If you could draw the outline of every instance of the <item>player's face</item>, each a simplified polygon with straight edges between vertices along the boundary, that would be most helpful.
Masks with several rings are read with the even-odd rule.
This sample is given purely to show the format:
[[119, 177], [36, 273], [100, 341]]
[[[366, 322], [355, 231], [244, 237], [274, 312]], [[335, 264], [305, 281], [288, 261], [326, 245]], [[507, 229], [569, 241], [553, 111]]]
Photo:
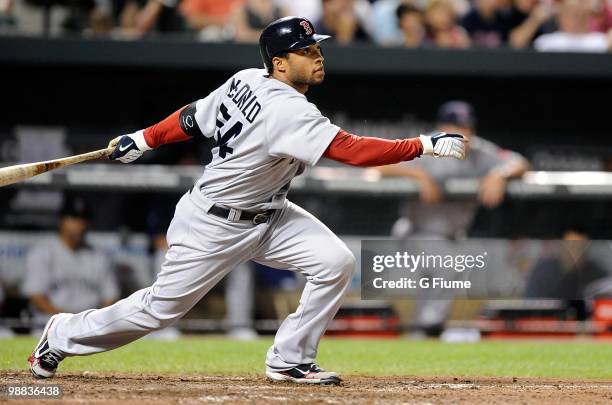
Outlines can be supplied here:
[[72, 249], [76, 249], [82, 245], [84, 241], [85, 236], [87, 229], [87, 221], [81, 218], [67, 216], [63, 217], [60, 223], [60, 235], [63, 241]]
[[325, 74], [324, 67], [324, 60], [321, 48], [319, 44], [315, 44], [306, 48], [295, 51], [288, 54], [286, 71], [288, 79], [292, 82], [298, 85], [317, 85], [323, 82]]

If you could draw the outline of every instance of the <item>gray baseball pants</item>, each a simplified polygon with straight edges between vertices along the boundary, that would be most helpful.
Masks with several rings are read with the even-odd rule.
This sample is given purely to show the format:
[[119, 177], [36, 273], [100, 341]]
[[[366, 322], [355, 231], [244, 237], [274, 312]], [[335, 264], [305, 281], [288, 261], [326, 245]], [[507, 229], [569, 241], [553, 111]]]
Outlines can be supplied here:
[[355, 258], [343, 242], [316, 218], [298, 206], [288, 201], [267, 223], [255, 225], [247, 221], [232, 222], [206, 213], [211, 203], [197, 190], [182, 196], [167, 234], [169, 248], [156, 281], [151, 287], [142, 289], [106, 308], [89, 310], [66, 317], [60, 317], [49, 333], [49, 345], [68, 356], [85, 355], [111, 350], [131, 342], [151, 332], [171, 325], [184, 315], [216, 284], [230, 271], [250, 259], [275, 268], [289, 269], [304, 274], [307, 280], [297, 310], [285, 319], [278, 330], [273, 344], [267, 352], [266, 367], [272, 370], [288, 369], [300, 364], [313, 362], [317, 354], [318, 344], [328, 325], [339, 309], [341, 300], [349, 285], [355, 269]]

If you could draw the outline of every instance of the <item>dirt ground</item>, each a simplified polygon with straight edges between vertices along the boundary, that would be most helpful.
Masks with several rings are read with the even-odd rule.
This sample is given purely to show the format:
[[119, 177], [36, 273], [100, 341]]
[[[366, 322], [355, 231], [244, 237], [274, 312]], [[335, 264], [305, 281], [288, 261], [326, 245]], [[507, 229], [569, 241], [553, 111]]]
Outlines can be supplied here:
[[382, 377], [346, 376], [342, 386], [301, 386], [285, 383], [270, 383], [261, 376], [240, 376], [160, 375], [100, 373], [62, 373], [52, 380], [42, 382], [32, 379], [26, 372], [0, 372], [0, 385], [15, 384], [59, 384], [63, 386], [64, 394], [62, 400], [35, 401], [31, 400], [9, 400], [9, 404], [57, 403], [81, 404], [166, 404], [173, 403], [188, 404], [192, 403], [261, 404], [288, 403], [329, 404], [485, 404], [493, 403], [524, 404], [612, 404], [612, 382], [591, 381], [545, 380], [514, 378], [451, 378]]

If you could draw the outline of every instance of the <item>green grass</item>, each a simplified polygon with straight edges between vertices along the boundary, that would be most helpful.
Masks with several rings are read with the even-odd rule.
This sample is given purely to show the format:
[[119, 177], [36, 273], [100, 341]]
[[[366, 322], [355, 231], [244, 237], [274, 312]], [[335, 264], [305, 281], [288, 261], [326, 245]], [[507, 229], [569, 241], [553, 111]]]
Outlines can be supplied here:
[[[612, 379], [612, 344], [591, 342], [517, 342], [443, 343], [436, 341], [330, 339], [324, 339], [320, 347], [318, 361], [322, 366], [346, 374], [373, 375], [536, 377], [596, 379]], [[186, 338], [175, 341], [142, 340], [114, 351], [85, 357], [70, 357], [61, 364], [61, 371], [106, 371], [168, 373], [234, 374], [261, 374], [265, 353], [272, 339], [263, 339], [252, 342], [236, 342], [221, 338]], [[34, 339], [26, 338], [0, 339], [0, 370], [26, 370], [26, 359], [35, 343]]]

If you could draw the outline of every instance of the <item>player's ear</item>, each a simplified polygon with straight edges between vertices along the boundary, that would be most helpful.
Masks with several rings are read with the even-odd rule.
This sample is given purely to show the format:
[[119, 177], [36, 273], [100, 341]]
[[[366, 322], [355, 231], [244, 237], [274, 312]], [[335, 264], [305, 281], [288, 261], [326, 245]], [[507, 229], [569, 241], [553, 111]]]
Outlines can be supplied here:
[[271, 60], [275, 70], [279, 72], [286, 72], [287, 62], [287, 58], [283, 57], [275, 57]]

